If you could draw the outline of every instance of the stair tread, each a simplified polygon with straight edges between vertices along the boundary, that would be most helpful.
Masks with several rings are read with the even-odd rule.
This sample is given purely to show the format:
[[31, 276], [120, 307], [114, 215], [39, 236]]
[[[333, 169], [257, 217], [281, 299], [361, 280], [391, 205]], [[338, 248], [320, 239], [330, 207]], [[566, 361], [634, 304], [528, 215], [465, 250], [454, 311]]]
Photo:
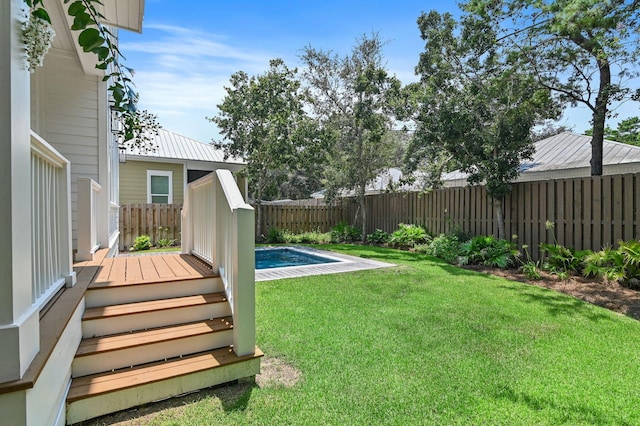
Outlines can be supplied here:
[[122, 349], [146, 345], [148, 344], [190, 337], [232, 329], [232, 317], [228, 316], [209, 320], [162, 327], [140, 331], [84, 339], [82, 340], [76, 353], [76, 357], [80, 357]]
[[254, 354], [238, 357], [231, 347], [226, 347], [171, 360], [156, 362], [127, 369], [81, 377], [73, 379], [67, 398], [67, 402], [71, 403], [78, 400], [146, 384], [233, 364], [261, 357], [264, 355], [257, 346]]
[[181, 297], [123, 304], [98, 307], [87, 308], [83, 316], [83, 320], [90, 320], [134, 314], [187, 307], [225, 302], [227, 299], [223, 292], [218, 292], [199, 295]]
[[207, 275], [184, 277], [167, 277], [145, 278], [123, 281], [106, 281], [94, 282], [89, 285], [89, 290], [118, 289], [128, 286], [151, 285], [172, 282], [179, 282], [206, 279], [213, 279], [220, 278], [220, 275], [212, 273]]

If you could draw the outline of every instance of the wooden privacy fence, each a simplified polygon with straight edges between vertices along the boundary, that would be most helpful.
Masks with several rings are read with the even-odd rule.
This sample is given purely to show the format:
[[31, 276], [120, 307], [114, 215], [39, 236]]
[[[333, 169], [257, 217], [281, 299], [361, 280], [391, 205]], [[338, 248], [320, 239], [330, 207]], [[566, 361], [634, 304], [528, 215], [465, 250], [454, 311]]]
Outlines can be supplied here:
[[182, 204], [125, 204], [120, 206], [119, 221], [120, 238], [119, 247], [120, 251], [126, 251], [132, 246], [136, 238], [141, 235], [149, 235], [154, 245], [159, 239], [166, 239], [175, 240], [179, 245], [181, 238], [181, 214]]
[[[330, 228], [343, 221], [349, 223], [353, 220], [353, 207], [351, 201], [346, 199], [336, 205], [301, 205], [298, 203], [284, 205], [280, 204], [262, 205], [262, 229], [255, 235], [267, 235], [268, 230], [273, 227], [284, 230], [286, 230], [296, 233], [317, 230], [321, 232], [328, 232]], [[253, 206], [256, 210], [256, 219], [258, 206]]]
[[[516, 234], [519, 245], [527, 244], [534, 259], [539, 259], [538, 247], [541, 242], [553, 242], [554, 234], [559, 244], [576, 248], [598, 250], [605, 246], [615, 246], [618, 240], [640, 239], [640, 174], [625, 174], [604, 176], [515, 183], [511, 193], [504, 198], [505, 230], [507, 239]], [[437, 190], [429, 193], [404, 192], [380, 194], [367, 196], [367, 209], [368, 215], [367, 234], [378, 228], [391, 233], [402, 223], [423, 225], [430, 232], [438, 234], [458, 226], [472, 235], [497, 235], [495, 209], [483, 186], [468, 186]], [[265, 224], [298, 232], [319, 227], [305, 217], [313, 217], [314, 212], [294, 209], [280, 211], [286, 206], [278, 206], [278, 210], [264, 209], [263, 220]], [[333, 216], [352, 223], [355, 212], [351, 203], [344, 203], [332, 211]], [[548, 220], [554, 224], [554, 230], [548, 230], [545, 225]], [[304, 225], [307, 220], [310, 224], [307, 229]]]

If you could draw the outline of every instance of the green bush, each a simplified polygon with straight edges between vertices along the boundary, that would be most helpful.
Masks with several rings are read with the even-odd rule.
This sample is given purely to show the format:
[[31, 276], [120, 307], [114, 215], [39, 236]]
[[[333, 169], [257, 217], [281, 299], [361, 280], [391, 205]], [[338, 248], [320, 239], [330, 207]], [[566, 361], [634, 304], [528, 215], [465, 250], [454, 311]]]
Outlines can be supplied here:
[[150, 236], [146, 235], [140, 235], [135, 239], [132, 247], [131, 248], [132, 251], [149, 250], [152, 246]]
[[284, 243], [285, 241], [284, 234], [285, 236], [285, 231], [275, 227], [272, 227], [267, 231], [266, 242], [271, 244]]
[[171, 239], [165, 238], [163, 238], [156, 241], [156, 246], [160, 248], [163, 248], [168, 247], [174, 245], [176, 241]]
[[317, 230], [315, 231], [310, 231], [304, 232], [300, 234], [300, 242], [310, 244], [325, 244], [331, 242], [331, 237], [329, 233], [322, 233]]
[[372, 233], [367, 235], [367, 240], [372, 243], [377, 244], [384, 244], [388, 242], [390, 237], [388, 233], [379, 229], [377, 229]]
[[455, 263], [457, 262], [460, 249], [460, 244], [456, 236], [442, 234], [432, 239], [425, 252], [426, 254], [440, 258], [449, 263]]
[[540, 247], [543, 259], [542, 264], [544, 269], [546, 269], [553, 273], [565, 273], [582, 272], [582, 263], [586, 256], [592, 253], [590, 250], [585, 250], [577, 251], [571, 247], [566, 247], [556, 243], [550, 244], [541, 242]]
[[361, 237], [361, 231], [357, 228], [347, 224], [346, 222], [341, 222], [331, 228], [330, 232], [331, 238], [331, 242], [338, 243], [346, 243], [350, 242], [359, 241]]
[[603, 277], [609, 280], [617, 281], [622, 285], [634, 289], [640, 289], [640, 242], [635, 240], [625, 242], [620, 240], [618, 249], [606, 248], [598, 252], [588, 254], [584, 259], [584, 268], [583, 272], [586, 277], [592, 276]]
[[388, 241], [389, 245], [399, 247], [413, 247], [417, 244], [423, 243], [427, 241], [428, 235], [424, 228], [420, 226], [411, 224], [403, 224], [401, 223], [396, 231], [391, 234]]
[[481, 264], [492, 267], [496, 267], [504, 269], [515, 265], [520, 253], [517, 248], [515, 243], [507, 240], [498, 239], [493, 236], [477, 236], [460, 245], [460, 252], [459, 263], [463, 265], [468, 264]]

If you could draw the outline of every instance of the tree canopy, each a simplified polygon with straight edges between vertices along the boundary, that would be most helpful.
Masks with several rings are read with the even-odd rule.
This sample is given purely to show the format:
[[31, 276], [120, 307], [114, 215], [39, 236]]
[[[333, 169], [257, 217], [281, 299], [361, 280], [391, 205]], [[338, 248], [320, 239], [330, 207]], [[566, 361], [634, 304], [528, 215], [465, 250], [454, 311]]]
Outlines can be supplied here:
[[512, 181], [518, 176], [521, 160], [532, 158], [533, 150], [531, 130], [536, 121], [552, 116], [557, 113], [548, 91], [540, 88], [532, 75], [524, 71], [515, 60], [496, 43], [496, 32], [486, 21], [467, 15], [460, 24], [450, 15], [433, 11], [419, 16], [418, 23], [426, 47], [415, 70], [421, 77], [420, 83], [409, 88], [412, 93], [404, 97], [417, 103], [417, 113], [413, 116], [418, 126], [405, 156], [409, 167], [414, 169], [425, 160], [436, 164], [440, 169], [456, 167], [467, 173], [469, 183], [485, 183], [488, 195], [494, 198], [498, 221], [499, 237], [504, 238], [504, 228], [501, 200], [510, 190]]
[[313, 112], [320, 125], [331, 137], [332, 143], [325, 170], [325, 185], [329, 199], [336, 196], [340, 190], [354, 190], [360, 205], [359, 211], [362, 216], [362, 238], [366, 237], [366, 205], [365, 192], [367, 184], [376, 178], [380, 172], [390, 166], [395, 152], [394, 138], [385, 137], [391, 128], [392, 121], [389, 115], [391, 100], [400, 87], [400, 82], [386, 71], [382, 51], [384, 44], [376, 33], [360, 39], [349, 55], [341, 57], [329, 51], [318, 50], [310, 46], [305, 47], [301, 58], [305, 67], [304, 76], [312, 95]]
[[640, 51], [638, 40], [638, 25], [640, 18], [640, 8], [637, 0], [615, 0], [611, 1], [591, 0], [556, 0], [541, 2], [537, 0], [470, 0], [462, 5], [463, 10], [485, 21], [493, 28], [500, 29], [495, 41], [518, 54], [520, 60], [529, 67], [540, 85], [553, 91], [561, 102], [573, 105], [581, 104], [589, 108], [592, 114], [592, 148], [591, 175], [602, 175], [603, 139], [606, 119], [611, 115], [610, 103], [634, 97], [634, 93], [625, 85], [630, 78], [637, 76], [637, 69], [632, 68], [637, 64]]
[[[288, 170], [298, 164], [304, 152], [310, 150], [318, 140], [314, 125], [303, 108], [307, 98], [297, 78], [297, 69], [289, 69], [281, 59], [270, 60], [270, 68], [264, 74], [251, 77], [242, 71], [232, 74], [230, 81], [231, 85], [225, 88], [227, 95], [218, 106], [219, 114], [209, 120], [218, 125], [225, 140], [214, 143], [216, 147], [223, 150], [226, 158], [230, 156], [244, 158], [248, 163], [244, 172], [249, 178], [249, 190], [259, 206], [267, 190], [273, 190], [288, 177]], [[257, 225], [259, 230], [261, 223], [261, 212], [258, 206]]]
[[[628, 144], [638, 146], [640, 146], [640, 117], [635, 116], [620, 121], [615, 129], [608, 126], [605, 127], [604, 132], [604, 138], [610, 140]], [[591, 136], [593, 131], [588, 131], [584, 133]]]

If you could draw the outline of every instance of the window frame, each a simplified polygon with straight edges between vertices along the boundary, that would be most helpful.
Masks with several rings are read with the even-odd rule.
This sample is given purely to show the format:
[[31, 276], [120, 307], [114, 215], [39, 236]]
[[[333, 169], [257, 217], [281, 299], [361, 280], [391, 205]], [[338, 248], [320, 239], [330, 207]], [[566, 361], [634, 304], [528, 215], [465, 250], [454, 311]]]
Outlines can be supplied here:
[[[147, 203], [153, 204], [152, 200], [153, 196], [168, 196], [168, 204], [173, 204], [173, 176], [172, 178], [173, 171], [161, 170], [147, 170]], [[168, 194], [153, 194], [151, 191], [151, 180], [152, 176], [161, 176], [168, 177]], [[156, 204], [162, 204], [161, 202]]]

